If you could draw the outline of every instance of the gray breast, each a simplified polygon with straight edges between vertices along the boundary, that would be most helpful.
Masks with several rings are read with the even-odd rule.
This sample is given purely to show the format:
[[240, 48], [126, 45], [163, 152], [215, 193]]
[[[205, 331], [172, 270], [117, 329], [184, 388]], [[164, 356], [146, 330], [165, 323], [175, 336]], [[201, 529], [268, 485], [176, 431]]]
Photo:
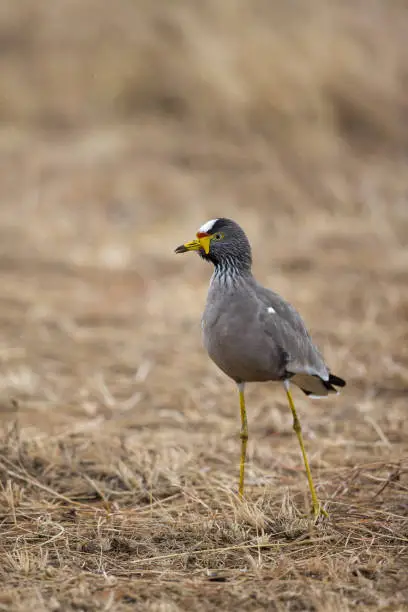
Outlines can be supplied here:
[[207, 302], [202, 321], [204, 345], [209, 355], [219, 368], [236, 381], [256, 381], [279, 380], [284, 377], [286, 360], [285, 351], [269, 336], [265, 332], [262, 322], [262, 311], [271, 316], [266, 307], [257, 297], [255, 285], [250, 279], [242, 278], [230, 279], [224, 282], [215, 275], [210, 285]]

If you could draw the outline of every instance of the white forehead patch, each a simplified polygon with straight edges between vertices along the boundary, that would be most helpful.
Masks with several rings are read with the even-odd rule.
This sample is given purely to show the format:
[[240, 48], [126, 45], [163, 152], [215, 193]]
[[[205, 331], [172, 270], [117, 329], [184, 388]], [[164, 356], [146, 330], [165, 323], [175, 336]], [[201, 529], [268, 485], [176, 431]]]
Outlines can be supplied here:
[[267, 313], [275, 314], [276, 312], [276, 310], [272, 307], [268, 307], [267, 311], [269, 312]]
[[219, 219], [213, 219], [206, 222], [206, 223], [199, 228], [198, 233], [210, 233], [211, 230], [215, 224], [218, 220]]

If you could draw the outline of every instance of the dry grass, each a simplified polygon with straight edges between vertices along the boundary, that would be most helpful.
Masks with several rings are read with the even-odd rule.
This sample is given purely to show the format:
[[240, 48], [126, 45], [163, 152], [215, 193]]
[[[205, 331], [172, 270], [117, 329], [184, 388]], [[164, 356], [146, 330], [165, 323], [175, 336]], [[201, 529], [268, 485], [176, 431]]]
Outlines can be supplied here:
[[[0, 346], [0, 525], [0, 611], [147, 610], [170, 612], [197, 610], [403, 610], [408, 606], [408, 428], [406, 415], [408, 392], [408, 283], [407, 74], [407, 2], [290, 2], [159, 2], [122, 0], [114, 10], [98, 0], [50, 2], [25, 0], [0, 9], [0, 88], [5, 93], [0, 104], [0, 319], [2, 323]], [[247, 498], [243, 503], [236, 496], [239, 449], [239, 417], [235, 388], [209, 361], [200, 345], [200, 318], [210, 271], [197, 257], [175, 257], [172, 248], [189, 238], [204, 220], [220, 214], [240, 220], [253, 241], [257, 277], [290, 299], [300, 309], [334, 372], [349, 380], [340, 397], [316, 403], [295, 395], [319, 493], [330, 511], [330, 520], [313, 527], [304, 514], [308, 504], [307, 484], [283, 391], [269, 384], [250, 387], [248, 397], [250, 435]]]

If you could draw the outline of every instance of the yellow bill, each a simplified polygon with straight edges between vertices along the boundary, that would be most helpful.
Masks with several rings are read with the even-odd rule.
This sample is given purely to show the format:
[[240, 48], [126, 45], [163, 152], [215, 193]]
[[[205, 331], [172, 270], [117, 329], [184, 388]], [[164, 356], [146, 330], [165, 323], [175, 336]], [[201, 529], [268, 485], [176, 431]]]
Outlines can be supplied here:
[[190, 251], [196, 251], [202, 248], [207, 256], [210, 250], [210, 246], [211, 236], [207, 235], [198, 235], [197, 239], [179, 246], [175, 250], [176, 253], [182, 253]]

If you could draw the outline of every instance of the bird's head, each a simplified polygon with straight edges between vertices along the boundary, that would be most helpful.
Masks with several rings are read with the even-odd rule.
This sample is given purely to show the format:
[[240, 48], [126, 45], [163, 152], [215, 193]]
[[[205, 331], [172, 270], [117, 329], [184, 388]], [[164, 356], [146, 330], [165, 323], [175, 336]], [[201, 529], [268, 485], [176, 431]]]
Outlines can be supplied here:
[[229, 219], [223, 218], [219, 218], [208, 221], [200, 227], [196, 235], [197, 238], [178, 247], [175, 251], [177, 253], [184, 253], [190, 251], [197, 251], [200, 256], [204, 259], [211, 262], [216, 266], [250, 269], [252, 261], [250, 244], [245, 233], [237, 223]]

